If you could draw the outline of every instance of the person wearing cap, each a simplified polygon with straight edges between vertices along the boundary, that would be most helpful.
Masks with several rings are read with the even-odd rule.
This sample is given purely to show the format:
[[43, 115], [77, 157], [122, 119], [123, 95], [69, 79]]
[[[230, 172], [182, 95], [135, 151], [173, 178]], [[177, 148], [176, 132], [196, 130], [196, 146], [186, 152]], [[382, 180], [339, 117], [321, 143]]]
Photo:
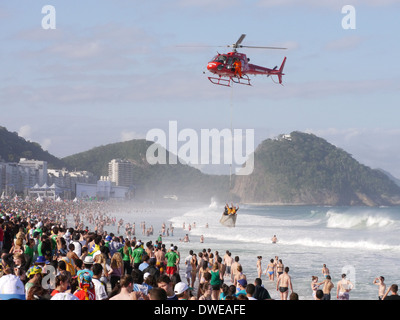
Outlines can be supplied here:
[[79, 287], [78, 288], [74, 293], [75, 296], [80, 300], [96, 300], [96, 298], [94, 286], [93, 281], [92, 282], [93, 275], [92, 271], [85, 269], [81, 270], [77, 273]]
[[241, 294], [245, 295], [246, 297], [247, 293], [246, 290], [247, 284], [247, 280], [245, 279], [241, 279], [237, 281], [239, 291], [234, 295], [237, 297]]
[[110, 252], [110, 242], [112, 241], [112, 237], [109, 235], [107, 235], [105, 239], [104, 246], [105, 247], [109, 250], [107, 251]]
[[25, 285], [25, 289], [26, 297], [28, 296], [29, 289], [36, 284], [39, 285], [41, 284], [42, 276], [42, 269], [40, 266], [36, 265], [31, 267], [30, 267], [27, 272], [26, 275], [29, 280], [28, 281]]
[[38, 256], [34, 264], [39, 266], [44, 267], [46, 263], [46, 260], [44, 256]]
[[86, 269], [91, 270], [92, 266], [93, 266], [94, 260], [92, 256], [87, 255], [84, 259], [83, 262]]
[[13, 299], [26, 300], [25, 292], [23, 283], [18, 276], [11, 274], [5, 274], [7, 275], [3, 275], [0, 279], [0, 300], [8, 300]]
[[167, 258], [167, 267], [166, 271], [167, 275], [171, 277], [177, 270], [177, 265], [179, 262], [179, 256], [175, 251], [175, 250], [174, 246], [171, 246], [170, 251], [168, 251], [165, 255], [166, 260]]
[[175, 285], [174, 290], [174, 292], [178, 300], [188, 300], [189, 298], [189, 288], [187, 284], [183, 282], [179, 282]]

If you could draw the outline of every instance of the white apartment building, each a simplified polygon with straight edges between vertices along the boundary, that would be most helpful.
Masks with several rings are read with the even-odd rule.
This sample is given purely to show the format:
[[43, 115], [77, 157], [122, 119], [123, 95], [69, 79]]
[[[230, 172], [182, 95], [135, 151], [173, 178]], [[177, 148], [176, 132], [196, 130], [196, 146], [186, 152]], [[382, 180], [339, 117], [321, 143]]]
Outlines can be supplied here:
[[130, 161], [126, 160], [116, 159], [112, 159], [109, 163], [108, 177], [111, 182], [115, 183], [116, 186], [122, 186], [129, 187], [133, 186], [133, 165]]

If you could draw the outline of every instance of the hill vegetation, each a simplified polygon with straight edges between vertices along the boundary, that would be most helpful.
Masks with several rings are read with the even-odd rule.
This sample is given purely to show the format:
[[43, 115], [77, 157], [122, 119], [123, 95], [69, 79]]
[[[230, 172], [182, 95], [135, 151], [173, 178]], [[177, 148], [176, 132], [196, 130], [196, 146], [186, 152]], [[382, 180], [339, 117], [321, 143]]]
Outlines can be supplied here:
[[43, 150], [41, 146], [37, 143], [28, 141], [18, 135], [18, 133], [9, 131], [5, 128], [0, 126], [0, 157], [3, 161], [8, 162], [18, 162], [22, 158], [32, 159], [44, 161], [47, 161], [49, 168], [60, 168], [64, 166], [64, 163], [58, 158]]
[[384, 174], [378, 170], [374, 170], [358, 162], [349, 154], [341, 149], [334, 146], [325, 140], [314, 135], [298, 132], [292, 132], [289, 137], [282, 136], [277, 139], [269, 139], [264, 141], [259, 145], [254, 154], [255, 169], [250, 176], [236, 176], [233, 192], [237, 194], [243, 202], [260, 203], [289, 204], [348, 205], [391, 205], [400, 203], [400, 188]]
[[313, 205], [366, 205], [371, 206], [400, 204], [400, 187], [382, 171], [372, 169], [358, 162], [347, 152], [314, 135], [294, 131], [288, 136], [264, 140], [254, 152], [254, 172], [247, 176], [233, 176], [232, 190], [230, 190], [230, 176], [204, 174], [199, 170], [184, 164], [162, 164], [150, 165], [146, 159], [146, 151], [153, 142], [142, 140], [134, 140], [101, 146], [60, 159], [43, 150], [38, 143], [27, 141], [16, 133], [10, 132], [4, 127], [0, 127], [0, 157], [7, 162], [18, 162], [20, 158], [26, 158], [47, 161], [49, 169], [66, 167], [70, 170], [88, 170], [99, 177], [108, 175], [108, 163], [113, 159], [119, 158], [131, 161], [134, 166], [134, 178], [137, 197], [145, 199], [159, 199], [166, 195], [176, 195], [180, 200], [193, 201], [209, 201], [213, 197], [223, 201], [239, 201], [243, 203]]
[[[76, 154], [62, 159], [71, 169], [82, 170], [88, 170], [99, 176], [108, 176], [108, 163], [113, 159], [118, 158], [128, 160], [134, 165], [134, 177], [137, 195], [142, 198], [151, 199], [157, 199], [165, 195], [177, 195], [179, 199], [195, 201], [210, 201], [211, 197], [218, 196], [224, 200], [229, 192], [229, 177], [225, 176], [211, 175], [204, 174], [199, 170], [187, 165], [181, 164], [178, 160], [178, 164], [160, 164], [150, 165], [146, 159], [146, 152], [148, 148], [153, 142], [147, 141], [142, 139], [110, 144], [94, 148], [88, 151]], [[166, 151], [167, 155], [168, 160], [168, 151]]]

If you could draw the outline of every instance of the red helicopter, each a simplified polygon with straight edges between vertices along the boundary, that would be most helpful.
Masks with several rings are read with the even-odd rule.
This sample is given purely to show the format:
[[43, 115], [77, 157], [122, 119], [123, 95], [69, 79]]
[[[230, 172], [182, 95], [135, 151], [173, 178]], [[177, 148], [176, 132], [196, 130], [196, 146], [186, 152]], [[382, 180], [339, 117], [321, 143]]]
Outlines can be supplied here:
[[218, 76], [219, 77], [207, 77], [214, 84], [226, 86], [231, 86], [231, 81], [238, 84], [251, 85], [249, 75], [258, 75], [277, 76], [280, 84], [282, 84], [283, 69], [286, 61], [286, 57], [284, 58], [280, 68], [276, 66], [272, 69], [248, 63], [250, 60], [245, 54], [237, 52], [237, 48], [245, 48], [278, 49], [286, 49], [288, 48], [272, 47], [244, 46], [241, 43], [246, 35], [242, 34], [235, 44], [229, 45], [226, 47], [232, 47], [234, 51], [224, 54], [218, 54], [208, 63], [207, 68], [210, 72]]

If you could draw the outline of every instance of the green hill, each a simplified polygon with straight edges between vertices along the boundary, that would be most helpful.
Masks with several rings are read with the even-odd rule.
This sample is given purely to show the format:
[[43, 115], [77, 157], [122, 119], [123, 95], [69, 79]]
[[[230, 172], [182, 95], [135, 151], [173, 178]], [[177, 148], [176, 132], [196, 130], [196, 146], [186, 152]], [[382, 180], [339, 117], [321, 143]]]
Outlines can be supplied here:
[[229, 177], [203, 174], [200, 170], [194, 168], [180, 163], [176, 164], [162, 164], [150, 165], [146, 159], [146, 152], [148, 148], [153, 142], [142, 140], [133, 140], [129, 141], [111, 144], [94, 148], [88, 151], [76, 154], [62, 159], [70, 169], [83, 170], [88, 170], [99, 176], [108, 176], [108, 163], [113, 159], [118, 158], [128, 160], [134, 164], [134, 182], [137, 189], [137, 196], [149, 199], [158, 199], [164, 195], [177, 195], [179, 199], [190, 201], [210, 201], [211, 197], [218, 196], [225, 200], [226, 195], [229, 191]]
[[71, 170], [86, 170], [92, 172], [99, 177], [108, 175], [108, 163], [115, 158], [130, 160], [134, 166], [134, 179], [138, 198], [147, 199], [159, 199], [166, 195], [177, 195], [181, 201], [210, 201], [211, 197], [216, 197], [222, 201], [231, 200], [246, 203], [309, 205], [400, 205], [400, 188], [384, 173], [361, 164], [345, 151], [314, 135], [297, 132], [292, 132], [290, 137], [282, 136], [277, 139], [268, 139], [263, 141], [254, 152], [254, 172], [247, 176], [234, 176], [231, 193], [229, 193], [229, 176], [208, 175], [190, 166], [179, 163], [167, 165], [163, 164], [151, 165], [146, 161], [146, 151], [153, 142], [142, 140], [134, 140], [106, 145], [60, 159], [43, 150], [39, 144], [28, 141], [0, 126], [0, 157], [7, 162], [18, 162], [20, 158], [26, 158], [47, 161], [49, 168], [59, 168], [66, 167]]
[[61, 160], [47, 152], [43, 150], [41, 146], [37, 143], [28, 141], [21, 137], [15, 132], [10, 132], [5, 128], [0, 126], [0, 157], [6, 162], [19, 162], [20, 158], [34, 159], [36, 160], [47, 161], [49, 168], [60, 168], [65, 166]]
[[371, 206], [400, 204], [400, 188], [383, 173], [361, 164], [341, 149], [314, 135], [297, 132], [292, 132], [290, 137], [281, 137], [273, 140], [269, 139], [262, 142], [254, 152], [254, 170], [252, 174], [247, 176], [236, 176], [233, 191], [243, 202], [250, 203], [296, 204], [335, 205], [367, 205]]

